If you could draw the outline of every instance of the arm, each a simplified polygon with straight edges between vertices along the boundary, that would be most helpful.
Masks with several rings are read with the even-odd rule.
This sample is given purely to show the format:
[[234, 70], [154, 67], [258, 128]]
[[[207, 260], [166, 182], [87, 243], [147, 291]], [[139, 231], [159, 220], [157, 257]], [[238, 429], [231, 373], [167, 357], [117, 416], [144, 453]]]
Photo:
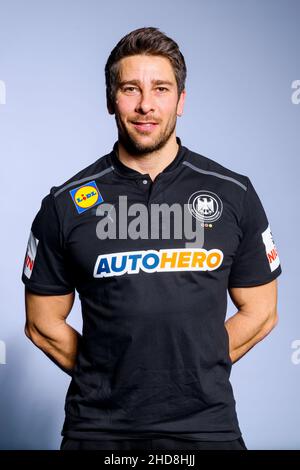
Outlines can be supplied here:
[[229, 349], [230, 357], [233, 363], [240, 359], [244, 355], [256, 344], [269, 334], [271, 330], [275, 327], [278, 321], [277, 310], [277, 281], [276, 279], [268, 283], [257, 287], [234, 288], [229, 289], [230, 296], [233, 302], [238, 309], [238, 312], [227, 320], [225, 324], [229, 337]]
[[74, 293], [56, 296], [38, 295], [25, 288], [26, 321], [25, 328], [25, 335], [40, 349], [57, 365], [65, 372], [71, 375], [76, 362], [78, 347], [81, 336], [76, 330], [66, 323], [66, 319], [72, 308], [74, 301]]

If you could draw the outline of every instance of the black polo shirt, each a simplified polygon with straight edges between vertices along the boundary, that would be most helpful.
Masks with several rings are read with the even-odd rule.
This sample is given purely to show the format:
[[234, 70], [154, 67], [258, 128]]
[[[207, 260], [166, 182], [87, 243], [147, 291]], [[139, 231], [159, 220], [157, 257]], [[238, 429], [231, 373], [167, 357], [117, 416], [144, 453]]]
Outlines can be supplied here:
[[[227, 288], [255, 286], [270, 282], [282, 272], [278, 256], [264, 209], [248, 177], [233, 172], [215, 162], [184, 147], [178, 138], [179, 149], [175, 158], [152, 182], [148, 174], [142, 174], [125, 166], [118, 160], [116, 143], [111, 152], [84, 169], [62, 185], [51, 189], [33, 222], [24, 264], [22, 279], [28, 289], [40, 294], [57, 295], [78, 291], [82, 306], [83, 328], [78, 358], [67, 394], [65, 408], [66, 416], [62, 433], [70, 438], [89, 439], [168, 436], [176, 434], [188, 439], [231, 440], [241, 436], [235, 408], [235, 400], [229, 379], [231, 368], [228, 345], [228, 335], [224, 324], [227, 306]], [[120, 195], [128, 206], [141, 204], [149, 209], [141, 234], [145, 234], [145, 222], [150, 230], [153, 204], [174, 204], [180, 209], [186, 207], [194, 226], [204, 233], [202, 246], [191, 246], [183, 229], [181, 239], [171, 231], [169, 238], [163, 235], [164, 216], [154, 236], [127, 237], [126, 232], [131, 222], [137, 224], [135, 216], [120, 209]], [[116, 237], [105, 238], [104, 232], [117, 226]], [[103, 204], [110, 204], [110, 209], [100, 215]]]

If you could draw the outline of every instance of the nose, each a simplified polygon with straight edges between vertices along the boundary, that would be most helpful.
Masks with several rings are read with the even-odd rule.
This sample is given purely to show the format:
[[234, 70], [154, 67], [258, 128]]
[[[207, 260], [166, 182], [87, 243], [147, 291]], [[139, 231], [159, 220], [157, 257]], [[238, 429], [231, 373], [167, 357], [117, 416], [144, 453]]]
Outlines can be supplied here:
[[136, 112], [138, 112], [144, 114], [148, 114], [149, 112], [153, 112], [155, 109], [154, 101], [150, 91], [145, 90], [144, 89], [140, 95], [140, 98], [137, 104], [136, 108]]

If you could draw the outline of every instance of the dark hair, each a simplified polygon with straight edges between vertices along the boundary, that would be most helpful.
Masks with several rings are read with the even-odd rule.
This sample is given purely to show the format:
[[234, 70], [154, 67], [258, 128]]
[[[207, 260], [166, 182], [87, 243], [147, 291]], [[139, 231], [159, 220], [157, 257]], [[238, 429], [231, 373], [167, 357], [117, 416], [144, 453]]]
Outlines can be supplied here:
[[177, 83], [178, 97], [184, 89], [187, 71], [185, 61], [183, 56], [179, 49], [178, 44], [172, 39], [167, 36], [157, 28], [151, 27], [144, 27], [133, 31], [129, 33], [120, 40], [111, 52], [107, 61], [105, 68], [106, 90], [107, 104], [113, 109], [113, 104], [119, 77], [119, 61], [124, 58], [129, 56], [141, 54], [152, 55], [157, 55], [165, 57], [169, 59], [173, 68]]

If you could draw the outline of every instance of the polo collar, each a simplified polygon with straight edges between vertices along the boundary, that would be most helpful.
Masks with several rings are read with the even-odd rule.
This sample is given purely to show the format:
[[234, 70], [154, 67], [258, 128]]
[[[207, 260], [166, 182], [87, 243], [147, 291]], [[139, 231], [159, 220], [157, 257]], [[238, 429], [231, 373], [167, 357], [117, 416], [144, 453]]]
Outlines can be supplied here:
[[[143, 174], [127, 166], [119, 160], [118, 153], [118, 140], [114, 145], [112, 151], [110, 155], [111, 164], [116, 172], [121, 175], [126, 177], [131, 178], [137, 179], [144, 178], [149, 174]], [[170, 172], [176, 169], [181, 164], [184, 159], [185, 154], [187, 150], [181, 143], [181, 139], [178, 137], [176, 137], [177, 144], [179, 145], [177, 153], [174, 159], [164, 169], [160, 174], [165, 174]]]

